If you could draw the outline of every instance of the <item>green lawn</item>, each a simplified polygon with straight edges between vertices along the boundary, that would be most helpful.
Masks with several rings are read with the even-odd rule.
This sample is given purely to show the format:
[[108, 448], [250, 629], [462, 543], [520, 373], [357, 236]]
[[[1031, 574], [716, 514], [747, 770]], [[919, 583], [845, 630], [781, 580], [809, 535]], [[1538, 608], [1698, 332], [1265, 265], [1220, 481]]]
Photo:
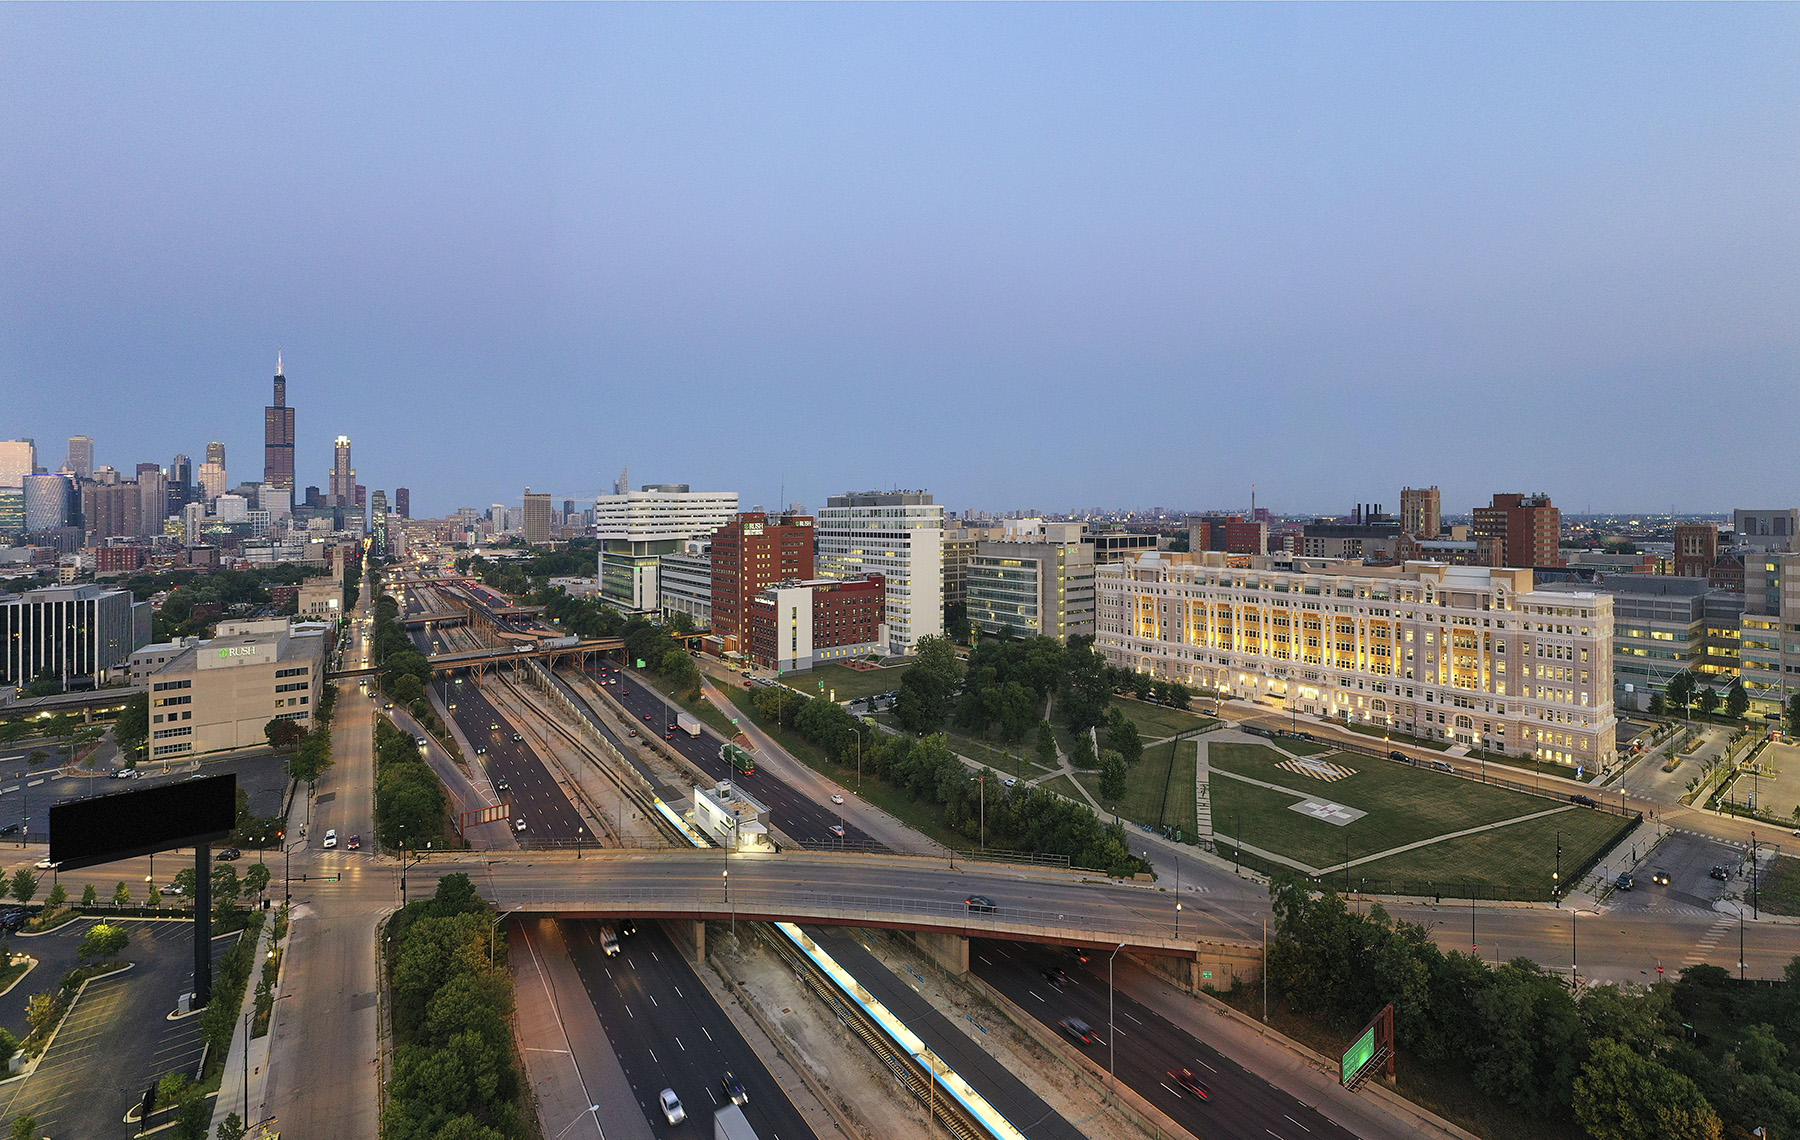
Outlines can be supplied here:
[[1066, 773], [1041, 782], [1035, 786], [1050, 791], [1081, 804], [1087, 804], [1087, 800], [1081, 795], [1072, 778]]
[[856, 670], [840, 664], [817, 665], [810, 673], [790, 675], [782, 679], [795, 688], [811, 694], [820, 694], [820, 681], [825, 683], [825, 696], [834, 693], [839, 702], [897, 689], [910, 664], [867, 670]]
[[[1351, 859], [1447, 833], [1553, 809], [1558, 801], [1494, 788], [1433, 771], [1347, 753], [1329, 753], [1324, 758], [1355, 770], [1355, 775], [1329, 783], [1275, 767], [1284, 757], [1266, 745], [1216, 742], [1209, 745], [1210, 766], [1254, 777], [1317, 798], [1361, 809], [1369, 814], [1341, 827], [1291, 811], [1295, 796], [1214, 774], [1210, 782], [1215, 829], [1247, 843], [1322, 868]], [[1538, 843], [1537, 825], [1521, 823], [1477, 844], [1473, 837], [1441, 845], [1452, 854], [1440, 857], [1436, 846], [1382, 860], [1363, 875], [1433, 879], [1456, 871], [1469, 878], [1468, 867], [1482, 868], [1475, 880], [1493, 887], [1524, 890], [1534, 864], [1520, 856]], [[1554, 820], [1583, 819], [1565, 824], [1564, 865], [1573, 867], [1620, 826], [1619, 817], [1592, 812], [1562, 812]], [[1444, 862], [1457, 852], [1466, 852], [1458, 863]]]
[[1456, 897], [1467, 897], [1470, 883], [1481, 887], [1483, 897], [1548, 901], [1560, 835], [1563, 874], [1571, 874], [1632, 821], [1609, 813], [1575, 808], [1555, 815], [1433, 845], [1357, 866], [1351, 870], [1352, 882], [1368, 880], [1367, 889], [1380, 893], [1422, 893], [1435, 889]]
[[1351, 722], [1347, 724], [1340, 722], [1333, 722], [1335, 727], [1346, 728], [1355, 733], [1371, 737], [1392, 738], [1409, 746], [1422, 747], [1440, 751], [1447, 750], [1450, 745], [1446, 742], [1415, 737], [1397, 730], [1382, 726]]
[[[1195, 744], [1191, 741], [1176, 741], [1147, 748], [1142, 758], [1128, 769], [1127, 790], [1115, 808], [1118, 814], [1134, 822], [1181, 829], [1184, 840], [1195, 836]], [[1097, 772], [1082, 772], [1075, 777], [1100, 802], [1105, 804], [1099, 793], [1100, 777]]]
[[1758, 885], [1762, 910], [1769, 913], [1792, 916], [1800, 914], [1800, 859], [1786, 857], [1776, 859]]
[[1295, 754], [1312, 756], [1337, 751], [1336, 746], [1326, 743], [1296, 739], [1289, 737], [1280, 738], [1279, 746], [1287, 751]]
[[1198, 715], [1188, 711], [1152, 704], [1129, 698], [1115, 698], [1111, 704], [1123, 712], [1136, 726], [1145, 741], [1158, 740], [1203, 728], [1216, 722], [1216, 718]]

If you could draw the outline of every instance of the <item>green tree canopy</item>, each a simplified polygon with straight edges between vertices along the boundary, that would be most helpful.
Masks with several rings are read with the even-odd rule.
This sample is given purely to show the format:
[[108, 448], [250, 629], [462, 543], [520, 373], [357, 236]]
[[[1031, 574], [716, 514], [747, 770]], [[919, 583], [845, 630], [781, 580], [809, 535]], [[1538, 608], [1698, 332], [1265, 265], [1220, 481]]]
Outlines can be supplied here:
[[1574, 1114], [1595, 1140], [1719, 1140], [1722, 1124], [1693, 1081], [1657, 1063], [1643, 1058], [1618, 1041], [1604, 1039], [1595, 1043], [1573, 1089]]

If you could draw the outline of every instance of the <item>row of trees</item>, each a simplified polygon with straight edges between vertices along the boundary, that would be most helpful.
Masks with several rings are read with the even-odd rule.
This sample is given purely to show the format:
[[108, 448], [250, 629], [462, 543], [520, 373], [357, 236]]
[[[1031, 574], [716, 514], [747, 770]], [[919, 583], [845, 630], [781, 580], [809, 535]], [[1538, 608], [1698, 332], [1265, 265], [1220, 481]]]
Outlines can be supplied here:
[[1685, 670], [1671, 679], [1664, 693], [1652, 694], [1650, 712], [1657, 715], [1683, 716], [1691, 712], [1710, 717], [1722, 711], [1727, 718], [1741, 719], [1749, 709], [1749, 699], [1740, 679], [1734, 679], [1721, 696], [1720, 690], [1709, 686], [1692, 670]]
[[491, 908], [477, 896], [467, 875], [457, 874], [443, 877], [433, 897], [408, 904], [391, 922], [390, 982], [393, 999], [394, 1070], [380, 1127], [381, 1140], [510, 1140], [532, 1134], [520, 1105], [525, 1091], [511, 1042], [512, 988], [503, 953], [496, 957]]
[[[804, 698], [775, 685], [754, 690], [749, 698], [760, 717], [780, 718], [846, 768], [860, 764], [862, 774], [908, 793], [913, 799], [940, 806], [944, 826], [973, 841], [981, 832], [983, 794], [976, 775], [950, 749], [941, 733], [918, 738], [876, 733], [827, 697]], [[1088, 807], [1020, 782], [1010, 789], [1002, 788], [996, 773], [988, 769], [986, 776], [985, 834], [988, 846], [1008, 850], [1066, 856], [1076, 865], [1123, 875], [1144, 869], [1142, 863], [1128, 851], [1123, 826], [1104, 824]]]
[[1546, 1120], [1573, 1115], [1596, 1140], [1712, 1140], [1762, 1125], [1778, 1136], [1800, 1131], [1800, 1077], [1792, 1059], [1800, 1056], [1800, 957], [1788, 966], [1785, 981], [1773, 987], [1741, 986], [1716, 967], [1692, 967], [1676, 981], [1638, 990], [1603, 984], [1578, 992], [1525, 958], [1493, 968], [1474, 955], [1441, 951], [1423, 926], [1393, 921], [1379, 905], [1358, 916], [1331, 890], [1315, 896], [1297, 880], [1277, 875], [1271, 889], [1276, 924], [1268, 956], [1270, 993], [1300, 1013], [1320, 1018], [1341, 1031], [1354, 1031], [1389, 1001], [1395, 1005], [1396, 1046], [1418, 1060], [1465, 1073], [1477, 1089], [1527, 1115]]
[[376, 782], [375, 816], [379, 841], [386, 847], [421, 847], [428, 842], [442, 842], [447, 801], [437, 777], [425, 762], [413, 737], [398, 730], [388, 717], [377, 717], [375, 726]]
[[184, 569], [134, 576], [125, 583], [139, 602], [161, 592], [168, 594], [153, 618], [153, 640], [166, 641], [183, 636], [210, 636], [211, 628], [221, 616], [245, 612], [272, 603], [271, 585], [292, 585], [327, 572], [321, 567], [287, 563], [244, 570], [220, 569], [209, 572]]

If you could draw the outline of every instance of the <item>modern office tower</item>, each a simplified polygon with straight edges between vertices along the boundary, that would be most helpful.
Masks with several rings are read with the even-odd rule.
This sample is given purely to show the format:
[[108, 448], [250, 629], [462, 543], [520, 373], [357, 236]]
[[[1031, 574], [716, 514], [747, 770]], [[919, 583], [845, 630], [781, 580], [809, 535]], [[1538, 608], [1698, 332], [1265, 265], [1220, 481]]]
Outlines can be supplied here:
[[205, 455], [205, 462], [217, 462], [222, 468], [226, 463], [226, 449], [224, 443], [217, 441], [208, 442]]
[[657, 576], [659, 557], [677, 550], [684, 540], [708, 537], [737, 513], [738, 497], [735, 492], [693, 492], [687, 484], [645, 485], [640, 491], [597, 497], [595, 505], [595, 533], [603, 545], [598, 560], [602, 597], [616, 605], [639, 611], [658, 609], [660, 597]]
[[981, 540], [967, 568], [967, 618], [972, 628], [986, 634], [1018, 638], [1044, 636], [1067, 642], [1067, 638], [1095, 632], [1093, 548], [1081, 542], [1084, 523], [1045, 523], [1032, 518], [1006, 530], [999, 540]]
[[574, 499], [564, 499], [562, 504], [561, 521], [564, 526], [575, 525], [577, 513]]
[[335, 440], [333, 465], [328, 484], [328, 505], [348, 509], [359, 505], [356, 500], [355, 471], [351, 464], [351, 440], [346, 436], [339, 435]]
[[1675, 529], [1674, 572], [1677, 577], [1708, 579], [1718, 556], [1718, 527], [1709, 523], [1696, 524], [1678, 524]]
[[79, 508], [72, 511], [70, 501], [72, 496], [78, 496], [73, 477], [63, 474], [28, 474], [23, 477], [23, 499], [27, 532], [43, 531], [75, 524]]
[[263, 482], [285, 492], [287, 510], [292, 511], [295, 482], [294, 453], [295, 429], [295, 410], [286, 406], [286, 381], [278, 352], [278, 368], [273, 380], [273, 403], [265, 408], [265, 460]]
[[1755, 551], [1800, 552], [1800, 509], [1791, 508], [1772, 510], [1733, 510], [1733, 525], [1738, 544]]
[[919, 638], [943, 633], [942, 541], [945, 521], [943, 506], [935, 504], [930, 493], [920, 491], [854, 493], [830, 497], [816, 519], [818, 570], [821, 576], [844, 579], [880, 574], [885, 582], [885, 606], [890, 652], [909, 654]]
[[1613, 599], [1607, 595], [1536, 590], [1531, 570], [1413, 564], [1407, 567], [1374, 567], [1347, 561], [1301, 560], [1290, 570], [1272, 568], [1268, 559], [1252, 559], [1250, 569], [1228, 567], [1222, 553], [1149, 555], [1096, 569], [1097, 647], [1114, 665], [1295, 712], [1393, 728], [1414, 736], [1590, 768], [1616, 759], [1612, 669]]
[[395, 492], [394, 505], [394, 512], [400, 519], [410, 519], [410, 489], [405, 487], [398, 487]]
[[66, 687], [78, 679], [97, 687], [111, 680], [113, 671], [127, 669], [131, 653], [151, 640], [151, 602], [134, 602], [130, 591], [104, 589], [93, 584], [48, 587], [20, 594], [0, 594], [0, 685], [26, 684], [44, 672], [52, 674]]
[[1706, 684], [1721, 691], [1739, 676], [1738, 634], [1746, 600], [1742, 594], [1711, 587], [1704, 577], [1636, 573], [1604, 574], [1598, 582], [1540, 583], [1540, 591], [1607, 594], [1614, 600], [1613, 701], [1617, 709], [1648, 710], [1653, 693], [1665, 693], [1670, 680], [1690, 669]]
[[160, 533], [166, 517], [167, 482], [160, 466], [154, 463], [138, 463], [136, 470], [136, 483], [139, 494], [140, 535], [148, 536]]
[[1001, 536], [1005, 532], [1000, 527], [973, 527], [964, 525], [946, 529], [941, 546], [944, 611], [947, 619], [952, 608], [966, 606], [968, 564], [973, 557], [980, 541]]
[[319, 634], [299, 635], [285, 632], [233, 634], [183, 648], [162, 667], [142, 678], [150, 699], [150, 757], [155, 759], [252, 746], [264, 740], [264, 728], [270, 719], [291, 721], [303, 729], [310, 729], [322, 689], [326, 663], [326, 638]]
[[81, 479], [91, 478], [94, 470], [94, 441], [88, 436], [75, 436], [68, 439], [68, 457], [65, 465], [66, 469]]
[[36, 473], [36, 455], [34, 442], [29, 439], [0, 441], [0, 487], [22, 489], [24, 476]]
[[1441, 498], [1439, 488], [1435, 485], [1428, 488], [1403, 488], [1401, 495], [1401, 509], [1400, 520], [1402, 533], [1413, 538], [1436, 539], [1441, 532]]
[[1543, 493], [1528, 495], [1510, 493], [1493, 495], [1489, 507], [1474, 507], [1472, 531], [1484, 562], [1489, 566], [1523, 568], [1562, 566], [1563, 562], [1560, 550], [1560, 512]]
[[23, 489], [0, 487], [0, 543], [10, 545], [25, 532], [25, 514]]
[[183, 508], [195, 498], [194, 473], [191, 462], [186, 454], [176, 454], [167, 470], [168, 503], [166, 513], [172, 516], [181, 514]]
[[110, 538], [139, 536], [143, 532], [141, 509], [140, 488], [133, 482], [87, 482], [81, 484], [82, 514], [89, 545], [95, 545]]
[[385, 490], [378, 489], [373, 492], [372, 502], [370, 535], [374, 549], [384, 553], [388, 551], [389, 532], [388, 505]]
[[226, 491], [229, 486], [227, 472], [223, 463], [209, 460], [200, 467], [198, 474], [198, 484], [201, 501], [210, 502]]
[[777, 515], [772, 518], [764, 511], [740, 513], [711, 535], [711, 627], [725, 652], [743, 652], [747, 606], [766, 588], [781, 582], [807, 580], [815, 576], [814, 518], [803, 515]]
[[659, 609], [666, 617], [678, 613], [688, 614], [697, 630], [712, 628], [713, 581], [709, 542], [695, 539], [682, 542], [677, 550], [661, 556], [658, 568]]
[[1779, 713], [1796, 690], [1800, 690], [1800, 555], [1779, 550], [1751, 551], [1745, 554], [1744, 612], [1740, 623], [1740, 676], [1756, 713]]
[[528, 545], [543, 545], [549, 543], [552, 537], [552, 510], [550, 493], [533, 493], [527, 488], [523, 496], [522, 533]]
[[884, 584], [879, 574], [849, 580], [827, 579], [782, 583], [765, 589], [750, 601], [746, 611], [743, 636], [747, 657], [780, 673], [810, 670], [815, 664], [879, 654], [886, 650]]

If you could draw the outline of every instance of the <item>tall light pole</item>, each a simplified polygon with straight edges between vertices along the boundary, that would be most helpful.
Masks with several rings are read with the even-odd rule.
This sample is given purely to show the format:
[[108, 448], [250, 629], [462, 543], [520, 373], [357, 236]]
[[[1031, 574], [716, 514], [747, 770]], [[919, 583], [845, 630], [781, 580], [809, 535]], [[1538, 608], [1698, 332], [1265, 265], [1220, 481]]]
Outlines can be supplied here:
[[731, 913], [731, 929], [732, 937], [735, 942], [735, 905], [732, 901], [729, 891], [729, 869], [727, 868], [722, 872], [723, 886], [726, 897]]
[[490, 967], [493, 967], [494, 955], [494, 943], [498, 925], [513, 914], [522, 909], [525, 904], [520, 904], [510, 910], [502, 913], [493, 920], [490, 929]]
[[1115, 1036], [1114, 1021], [1114, 960], [1117, 954], [1123, 947], [1124, 943], [1120, 943], [1109, 956], [1108, 971], [1109, 994], [1108, 998], [1109, 1020], [1108, 1040], [1109, 1054], [1108, 1072], [1109, 1080], [1109, 1094], [1116, 1094], [1116, 1083], [1114, 1065], [1114, 1040]]

